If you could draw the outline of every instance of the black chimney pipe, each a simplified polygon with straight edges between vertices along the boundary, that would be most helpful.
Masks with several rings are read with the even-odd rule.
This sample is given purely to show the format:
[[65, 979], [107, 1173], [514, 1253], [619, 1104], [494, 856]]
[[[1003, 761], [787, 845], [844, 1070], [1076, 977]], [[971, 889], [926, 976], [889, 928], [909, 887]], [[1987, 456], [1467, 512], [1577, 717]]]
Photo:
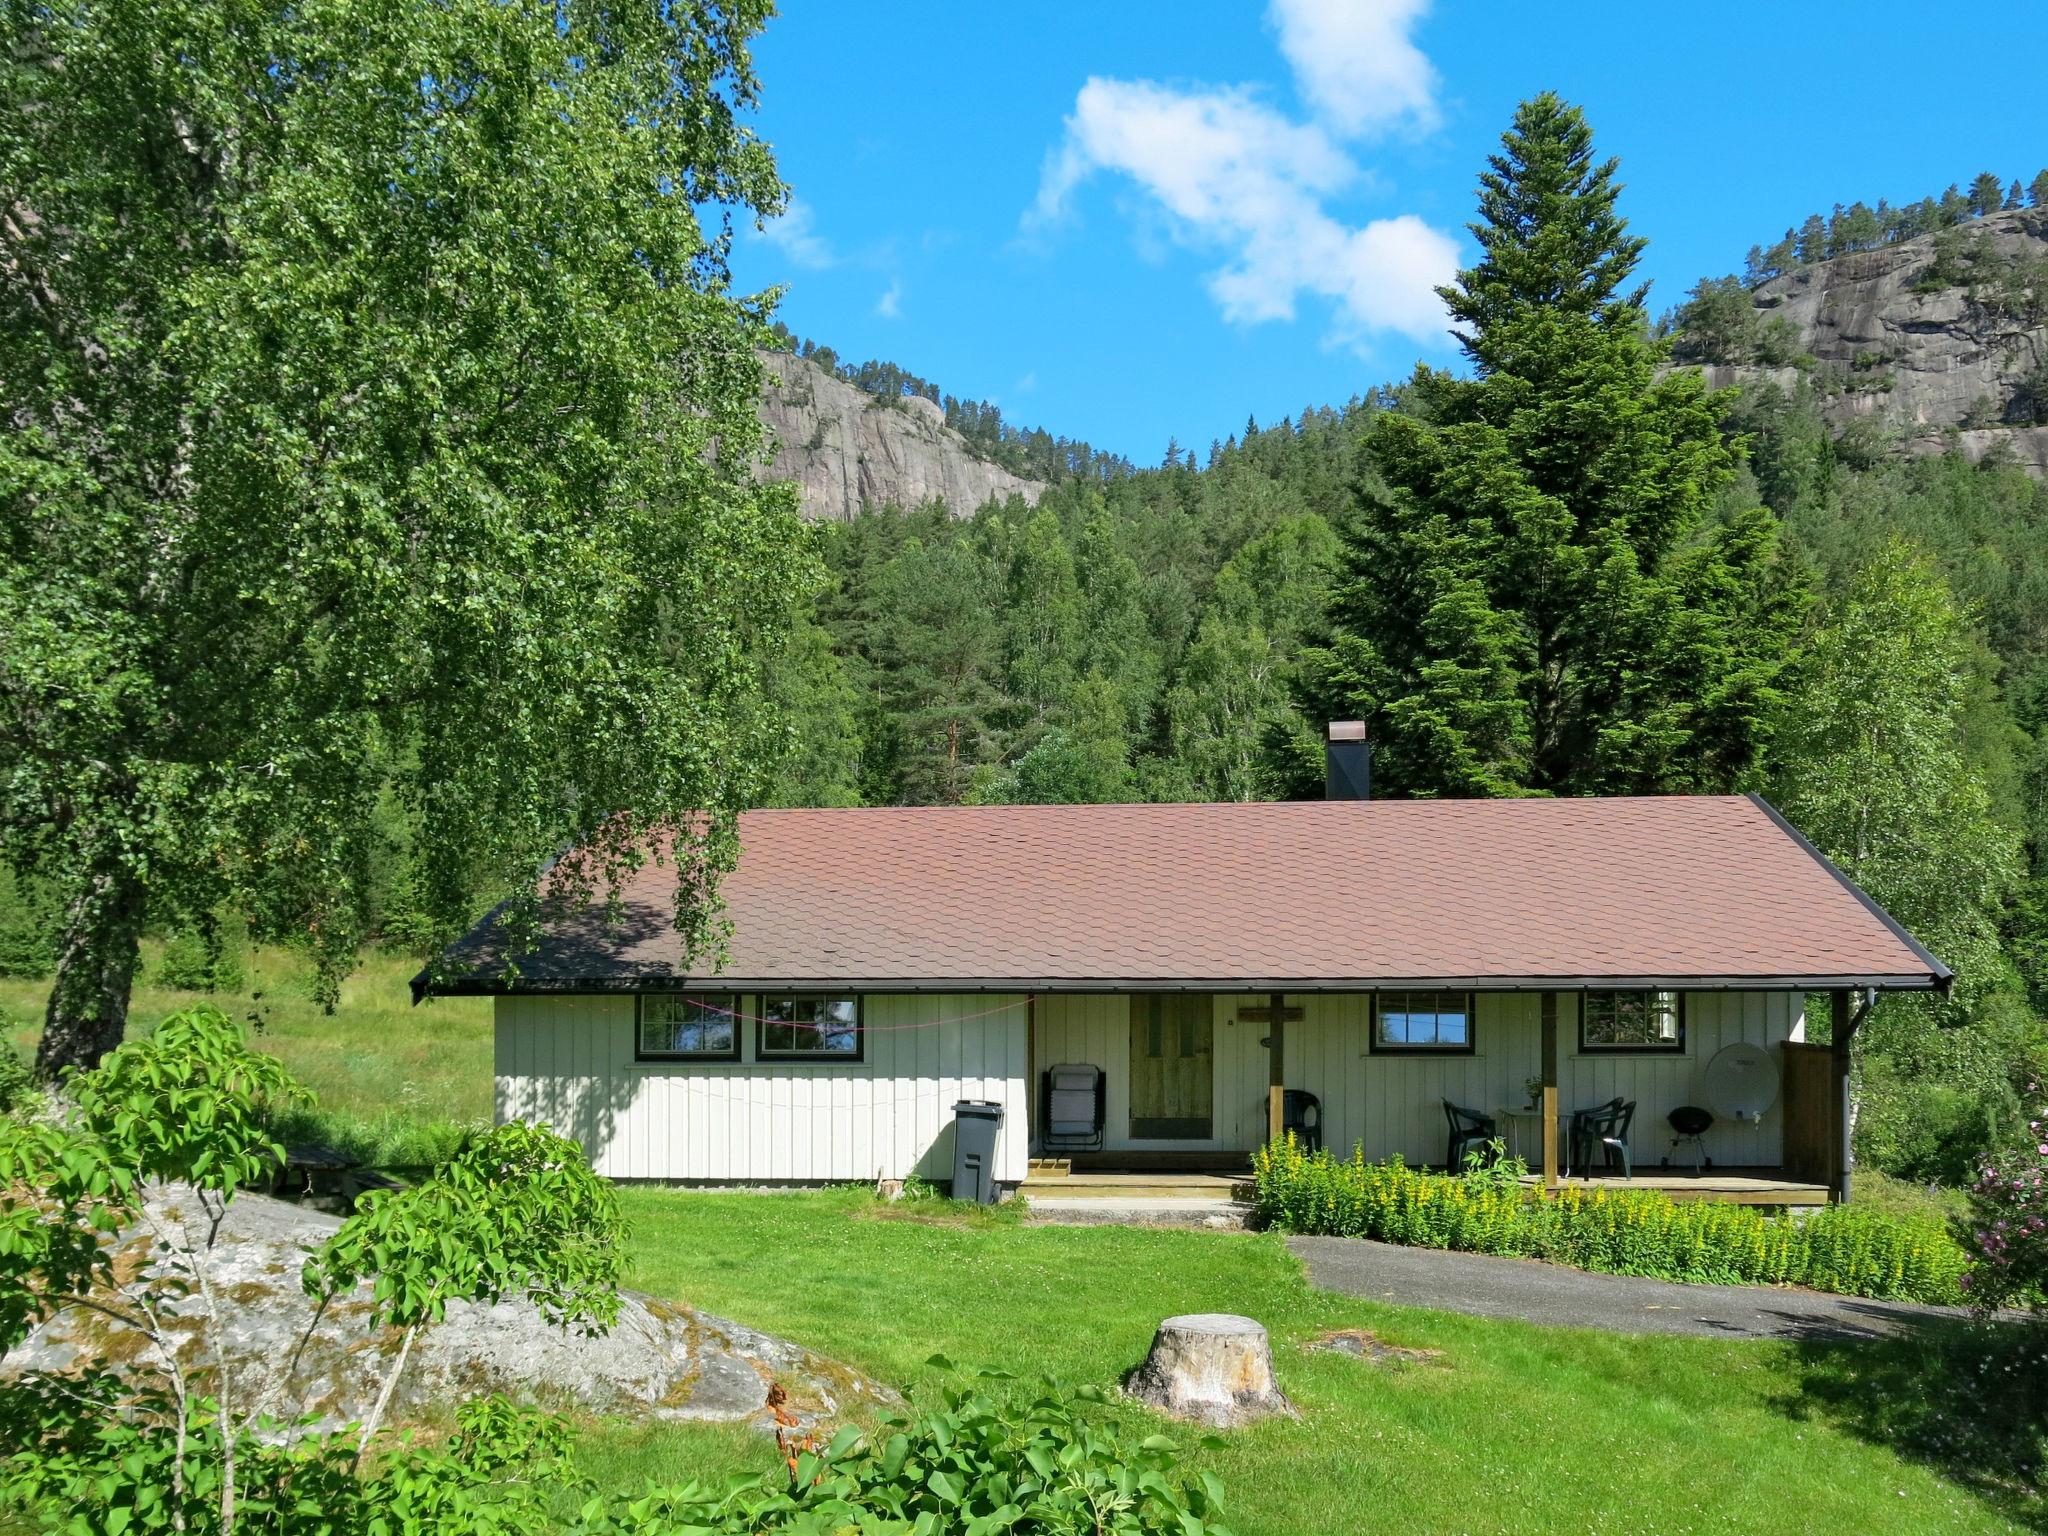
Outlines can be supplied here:
[[1371, 800], [1371, 747], [1365, 724], [1360, 721], [1337, 721], [1328, 723], [1326, 730], [1326, 800]]

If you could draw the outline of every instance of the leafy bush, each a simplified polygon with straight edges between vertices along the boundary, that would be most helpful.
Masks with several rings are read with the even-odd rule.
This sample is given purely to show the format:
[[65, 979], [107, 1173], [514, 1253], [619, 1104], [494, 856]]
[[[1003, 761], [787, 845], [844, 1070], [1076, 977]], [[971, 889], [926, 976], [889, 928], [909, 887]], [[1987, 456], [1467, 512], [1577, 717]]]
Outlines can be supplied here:
[[5, 1036], [13, 1027], [13, 1020], [5, 1009], [0, 1009], [0, 1114], [13, 1113], [36, 1093], [36, 1085], [32, 1069]]
[[1985, 1164], [1972, 1188], [1970, 1216], [1960, 1224], [1972, 1263], [1964, 1282], [1973, 1306], [1983, 1310], [2020, 1304], [2043, 1308], [2048, 1299], [2048, 1108], [2040, 1104], [2038, 1084], [2028, 1086], [2034, 1100], [2020, 1145]]
[[847, 1426], [823, 1449], [799, 1448], [791, 1455], [788, 1481], [766, 1477], [717, 1493], [699, 1484], [650, 1489], [640, 1498], [621, 1501], [593, 1498], [583, 1512], [577, 1536], [750, 1536], [754, 1533], [1010, 1532], [1017, 1536], [1111, 1536], [1230, 1536], [1221, 1516], [1223, 1489], [1212, 1473], [1188, 1480], [1175, 1476], [1178, 1447], [1162, 1434], [1136, 1441], [1113, 1421], [1087, 1411], [1105, 1399], [1100, 1389], [1047, 1383], [1033, 1395], [1007, 1399], [978, 1388], [946, 1390], [944, 1408], [884, 1423], [874, 1438]]
[[55, 935], [59, 918], [45, 888], [0, 868], [0, 976], [40, 981], [53, 973], [56, 956]]
[[[89, 1369], [74, 1377], [28, 1375], [0, 1396], [0, 1500], [41, 1527], [87, 1533], [262, 1530], [340, 1533], [491, 1533], [529, 1530], [568, 1436], [554, 1421], [502, 1404], [472, 1405], [445, 1447], [372, 1446], [418, 1331], [454, 1300], [526, 1299], [555, 1323], [601, 1333], [615, 1318], [623, 1232], [612, 1187], [595, 1176], [577, 1145], [543, 1128], [514, 1123], [480, 1135], [418, 1187], [372, 1195], [308, 1261], [301, 1279], [316, 1302], [295, 1351], [323, 1327], [367, 1328], [371, 1350], [397, 1331], [368, 1420], [339, 1433], [307, 1416], [279, 1437], [278, 1396], [259, 1391], [221, 1345], [222, 1316], [209, 1299], [199, 1317], [204, 1378], [189, 1370], [169, 1321], [178, 1302], [203, 1295], [228, 1203], [275, 1172], [285, 1154], [269, 1127], [310, 1097], [277, 1060], [249, 1049], [240, 1029], [216, 1007], [185, 1009], [68, 1080], [70, 1109], [46, 1120], [0, 1119], [0, 1351], [17, 1345], [39, 1320], [84, 1298], [118, 1341], [105, 1356], [130, 1362], [123, 1376]], [[145, 1211], [144, 1188], [160, 1180], [189, 1183], [201, 1211]], [[115, 1243], [145, 1221], [155, 1237], [148, 1266], [114, 1263]], [[330, 1302], [372, 1281], [368, 1306], [336, 1310]]]
[[169, 989], [211, 993], [240, 992], [246, 984], [246, 975], [237, 946], [232, 945], [217, 926], [210, 931], [187, 928], [172, 934], [153, 970], [153, 981]]
[[1346, 1162], [1324, 1151], [1309, 1155], [1290, 1139], [1264, 1147], [1255, 1157], [1255, 1204], [1265, 1222], [1296, 1232], [1370, 1238], [1395, 1243], [1552, 1260], [1585, 1269], [1692, 1282], [1735, 1284], [1800, 1284], [1843, 1294], [1934, 1302], [1959, 1300], [1965, 1255], [1941, 1227], [1846, 1206], [1824, 1208], [1801, 1219], [1718, 1202], [1674, 1200], [1662, 1191], [1565, 1188], [1548, 1197], [1490, 1169], [1453, 1177], [1407, 1167], [1400, 1159], [1368, 1164], [1359, 1150]]

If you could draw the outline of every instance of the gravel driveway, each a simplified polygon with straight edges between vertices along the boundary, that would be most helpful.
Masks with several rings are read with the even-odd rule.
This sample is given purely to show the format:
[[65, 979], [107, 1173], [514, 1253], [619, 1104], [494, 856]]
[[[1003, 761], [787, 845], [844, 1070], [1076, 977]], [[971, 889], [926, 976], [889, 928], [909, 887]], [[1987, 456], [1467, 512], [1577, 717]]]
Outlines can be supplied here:
[[1671, 1333], [1727, 1338], [1874, 1337], [1907, 1331], [1924, 1318], [1967, 1316], [1965, 1310], [1833, 1296], [1804, 1290], [1683, 1284], [1585, 1272], [1541, 1262], [1400, 1246], [1350, 1238], [1290, 1237], [1286, 1246], [1304, 1261], [1313, 1284], [1331, 1291], [1395, 1303], [1552, 1325], [1598, 1328], [1616, 1332]]

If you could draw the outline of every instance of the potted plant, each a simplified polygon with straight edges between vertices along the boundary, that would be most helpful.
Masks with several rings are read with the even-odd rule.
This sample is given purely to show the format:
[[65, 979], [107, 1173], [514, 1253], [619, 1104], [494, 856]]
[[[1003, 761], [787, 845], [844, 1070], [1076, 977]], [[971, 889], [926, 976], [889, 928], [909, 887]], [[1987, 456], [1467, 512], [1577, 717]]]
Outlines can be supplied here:
[[1544, 1082], [1540, 1075], [1532, 1075], [1525, 1080], [1526, 1109], [1536, 1110], [1541, 1108]]

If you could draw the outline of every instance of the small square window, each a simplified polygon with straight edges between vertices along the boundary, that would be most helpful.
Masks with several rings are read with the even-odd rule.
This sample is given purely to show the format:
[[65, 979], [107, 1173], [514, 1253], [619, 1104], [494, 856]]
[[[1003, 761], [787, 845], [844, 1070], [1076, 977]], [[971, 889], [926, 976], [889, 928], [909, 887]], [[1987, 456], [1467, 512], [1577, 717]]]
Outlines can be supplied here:
[[1370, 1049], [1379, 1053], [1473, 1053], [1475, 1046], [1473, 999], [1469, 992], [1397, 991], [1376, 993]]
[[1683, 995], [1672, 991], [1598, 991], [1583, 994], [1580, 1027], [1581, 1051], [1682, 1052], [1684, 1048]]
[[637, 1056], [642, 1060], [698, 1059], [703, 1060], [738, 1060], [738, 1000], [730, 994], [685, 995], [673, 994], [644, 994], [639, 998]]
[[763, 996], [757, 1053], [764, 1058], [861, 1060], [860, 998], [851, 996], [771, 995]]

